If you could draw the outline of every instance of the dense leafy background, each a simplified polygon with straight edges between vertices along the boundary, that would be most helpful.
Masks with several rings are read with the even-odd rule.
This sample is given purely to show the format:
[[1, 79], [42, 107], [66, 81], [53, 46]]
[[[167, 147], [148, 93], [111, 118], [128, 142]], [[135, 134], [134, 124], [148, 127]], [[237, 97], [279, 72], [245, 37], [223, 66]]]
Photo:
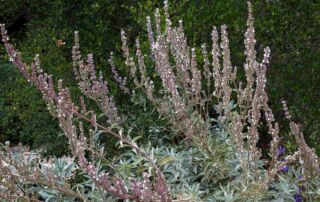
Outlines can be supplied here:
[[[6, 23], [11, 38], [21, 52], [25, 61], [31, 61], [35, 54], [40, 53], [44, 70], [54, 75], [54, 79], [63, 78], [68, 86], [76, 86], [73, 77], [71, 62], [71, 52], [74, 30], [80, 31], [81, 45], [83, 54], [93, 52], [98, 69], [110, 76], [110, 67], [107, 62], [110, 51], [115, 51], [116, 57], [120, 58], [120, 29], [125, 29], [128, 33], [132, 45], [136, 36], [145, 39], [145, 17], [152, 14], [156, 7], [162, 7], [162, 1], [140, 0], [133, 1], [125, 0], [72, 0], [68, 1], [28, 0], [5, 0], [0, 2], [0, 21]], [[311, 146], [315, 147], [320, 155], [320, 101], [319, 81], [320, 69], [320, 2], [311, 0], [299, 1], [262, 0], [254, 2], [254, 10], [258, 55], [262, 55], [263, 46], [270, 46], [272, 53], [271, 63], [268, 73], [268, 89], [270, 97], [270, 101], [278, 120], [283, 120], [282, 110], [280, 104], [280, 99], [286, 99], [296, 120], [303, 124], [306, 137]], [[22, 142], [33, 147], [47, 146], [49, 153], [61, 154], [64, 139], [59, 136], [60, 131], [56, 120], [51, 118], [39, 93], [33, 88], [27, 85], [20, 75], [10, 66], [1, 46], [0, 81], [0, 113], [1, 117], [0, 136], [1, 141], [10, 140], [14, 143]], [[174, 22], [182, 19], [191, 45], [198, 47], [205, 42], [210, 43], [210, 33], [213, 25], [226, 24], [228, 27], [233, 64], [239, 67], [243, 65], [243, 39], [246, 23], [247, 8], [246, 1], [230, 0], [225, 1], [199, 0], [170, 1], [171, 12]], [[137, 129], [141, 132], [157, 127], [161, 127], [166, 123], [159, 123], [150, 111], [141, 109], [141, 103], [134, 109], [128, 107], [128, 103], [110, 77], [108, 76], [113, 93], [117, 100], [122, 106], [121, 110], [133, 110], [128, 120], [134, 121], [137, 126], [145, 126]], [[282, 132], [283, 140], [290, 148], [290, 136], [287, 123], [282, 122]], [[127, 69], [119, 62], [120, 73], [127, 74]], [[76, 98], [79, 93], [75, 87], [71, 90]], [[57, 46], [58, 39], [64, 41], [65, 45]]]

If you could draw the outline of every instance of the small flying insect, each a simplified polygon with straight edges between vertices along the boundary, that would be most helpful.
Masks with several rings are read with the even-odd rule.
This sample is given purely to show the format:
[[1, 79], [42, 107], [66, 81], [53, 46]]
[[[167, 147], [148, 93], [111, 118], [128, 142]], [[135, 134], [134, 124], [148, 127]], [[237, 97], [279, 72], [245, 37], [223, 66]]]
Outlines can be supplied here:
[[56, 41], [57, 48], [58, 47], [60, 47], [65, 45], [65, 42], [64, 41], [59, 39], [59, 40]]

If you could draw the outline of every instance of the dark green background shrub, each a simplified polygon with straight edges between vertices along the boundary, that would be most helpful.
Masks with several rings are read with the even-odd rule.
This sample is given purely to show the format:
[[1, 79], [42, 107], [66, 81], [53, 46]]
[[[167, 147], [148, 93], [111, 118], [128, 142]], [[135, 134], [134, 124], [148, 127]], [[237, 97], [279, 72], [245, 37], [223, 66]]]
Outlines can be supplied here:
[[[145, 16], [151, 15], [156, 7], [161, 7], [162, 1], [141, 0], [137, 1], [119, 0], [97, 0], [47, 1], [23, 0], [19, 4], [12, 0], [8, 0], [0, 3], [0, 12], [1, 21], [7, 24], [9, 32], [25, 60], [31, 61], [35, 53], [39, 53], [45, 70], [53, 75], [55, 79], [63, 78], [68, 86], [76, 86], [73, 77], [71, 61], [71, 51], [73, 40], [73, 31], [78, 30], [80, 34], [82, 53], [93, 53], [98, 67], [107, 77], [113, 93], [117, 100], [122, 106], [120, 110], [130, 110], [126, 99], [120, 99], [124, 96], [115, 85], [110, 75], [111, 71], [107, 61], [110, 51], [114, 51], [118, 62], [122, 60], [119, 54], [121, 48], [120, 35], [120, 29], [125, 29], [129, 35], [130, 45], [133, 45], [136, 35], [145, 40]], [[283, 115], [280, 100], [286, 99], [296, 120], [303, 124], [305, 136], [311, 146], [315, 147], [320, 155], [320, 131], [320, 113], [319, 90], [320, 82], [318, 78], [320, 74], [320, 40], [319, 36], [320, 24], [320, 1], [279, 1], [254, 1], [254, 11], [258, 55], [262, 55], [262, 47], [271, 46], [271, 63], [268, 73], [268, 88], [271, 105], [278, 120], [283, 120]], [[33, 87], [26, 87], [25, 82], [8, 64], [1, 63], [0, 89], [1, 93], [0, 103], [1, 107], [1, 140], [11, 140], [15, 143], [21, 141], [36, 147], [40, 145], [51, 145], [52, 151], [56, 148], [61, 148], [64, 142], [63, 138], [55, 139], [60, 132], [55, 120], [51, 118], [46, 110], [39, 93]], [[174, 23], [183, 18], [184, 25], [190, 44], [199, 47], [201, 43], [207, 42], [210, 46], [210, 34], [213, 24], [218, 26], [223, 23], [228, 26], [233, 65], [242, 66], [243, 60], [243, 37], [247, 12], [246, 1], [230, 0], [226, 1], [192, 0], [170, 1], [171, 13]], [[137, 107], [132, 113], [132, 117], [128, 121], [136, 121], [138, 126], [145, 122], [144, 127], [135, 129], [143, 133], [157, 124], [157, 118], [148, 110], [144, 111]], [[290, 137], [287, 123], [281, 123], [284, 141], [290, 148]], [[129, 71], [118, 63], [120, 73], [126, 75]], [[65, 45], [57, 46], [58, 39], [64, 41]], [[75, 96], [80, 92], [73, 90]], [[1, 57], [6, 60], [5, 56]]]

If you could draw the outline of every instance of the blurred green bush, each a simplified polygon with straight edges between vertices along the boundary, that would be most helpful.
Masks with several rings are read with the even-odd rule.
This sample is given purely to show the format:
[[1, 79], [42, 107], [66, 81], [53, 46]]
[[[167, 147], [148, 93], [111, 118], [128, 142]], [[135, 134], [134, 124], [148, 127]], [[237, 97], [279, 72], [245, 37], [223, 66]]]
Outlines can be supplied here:
[[[36, 53], [40, 53], [43, 68], [57, 79], [62, 78], [68, 86], [75, 86], [72, 70], [71, 59], [71, 50], [73, 42], [73, 34], [75, 30], [79, 31], [82, 53], [93, 53], [98, 67], [107, 77], [117, 103], [121, 103], [121, 110], [132, 110], [132, 117], [128, 117], [128, 122], [136, 121], [140, 133], [144, 133], [157, 124], [157, 118], [152, 112], [136, 107], [128, 107], [127, 99], [123, 99], [123, 95], [117, 88], [112, 79], [110, 67], [107, 62], [110, 51], [114, 51], [116, 60], [120, 61], [120, 29], [125, 29], [129, 35], [130, 45], [134, 44], [135, 37], [139, 35], [142, 39], [146, 39], [145, 24], [146, 15], [152, 15], [156, 7], [161, 7], [162, 0], [138, 0], [134, 1], [122, 0], [94, 0], [47, 1], [23, 0], [18, 4], [13, 1], [8, 0], [0, 3], [2, 22], [7, 23], [10, 34], [25, 60], [31, 61]], [[253, 2], [254, 10], [258, 55], [262, 55], [262, 47], [270, 46], [272, 52], [271, 57], [271, 63], [268, 73], [268, 87], [271, 105], [278, 120], [284, 120], [280, 100], [286, 99], [296, 120], [304, 125], [305, 136], [309, 144], [317, 149], [317, 153], [320, 154], [320, 115], [319, 89], [320, 81], [318, 77], [320, 73], [320, 40], [318, 32], [320, 28], [320, 1], [294, 1], [266, 0]], [[47, 113], [38, 93], [32, 87], [25, 87], [24, 82], [7, 64], [1, 64], [1, 113], [1, 140], [11, 139], [15, 141], [22, 141], [35, 146], [41, 144], [49, 144], [54, 148], [63, 144], [62, 138], [54, 142], [58, 145], [52, 145], [46, 136], [56, 137], [59, 132], [57, 124]], [[242, 67], [244, 57], [242, 51], [244, 46], [243, 41], [247, 11], [246, 1], [230, 0], [226, 1], [194, 0], [183, 0], [179, 1], [169, 1], [174, 22], [182, 19], [190, 44], [198, 47], [205, 42], [210, 45], [210, 33], [213, 25], [220, 25], [225, 23], [228, 27], [233, 65]], [[281, 123], [282, 129], [283, 142], [290, 148], [290, 136], [287, 123]], [[119, 72], [125, 74], [129, 71], [118, 62]], [[76, 95], [80, 93], [75, 88], [71, 91]], [[143, 49], [147, 51], [146, 46], [142, 45]]]

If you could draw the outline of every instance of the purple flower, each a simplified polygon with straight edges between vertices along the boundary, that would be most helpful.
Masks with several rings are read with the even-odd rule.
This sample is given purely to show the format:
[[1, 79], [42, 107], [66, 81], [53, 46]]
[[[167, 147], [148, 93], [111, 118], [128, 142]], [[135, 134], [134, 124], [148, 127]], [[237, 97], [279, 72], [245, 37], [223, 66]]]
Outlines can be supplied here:
[[294, 198], [295, 202], [302, 202], [302, 197], [300, 193], [296, 193], [294, 196]]
[[289, 167], [290, 166], [287, 165], [283, 166], [280, 170], [284, 172], [288, 172], [289, 168]]
[[284, 146], [280, 145], [277, 149], [277, 155], [279, 156], [285, 153], [286, 152], [286, 148]]
[[295, 195], [294, 193], [294, 198], [295, 202], [302, 202], [302, 198], [303, 199], [301, 194], [301, 190], [302, 189], [298, 188], [298, 191]]

